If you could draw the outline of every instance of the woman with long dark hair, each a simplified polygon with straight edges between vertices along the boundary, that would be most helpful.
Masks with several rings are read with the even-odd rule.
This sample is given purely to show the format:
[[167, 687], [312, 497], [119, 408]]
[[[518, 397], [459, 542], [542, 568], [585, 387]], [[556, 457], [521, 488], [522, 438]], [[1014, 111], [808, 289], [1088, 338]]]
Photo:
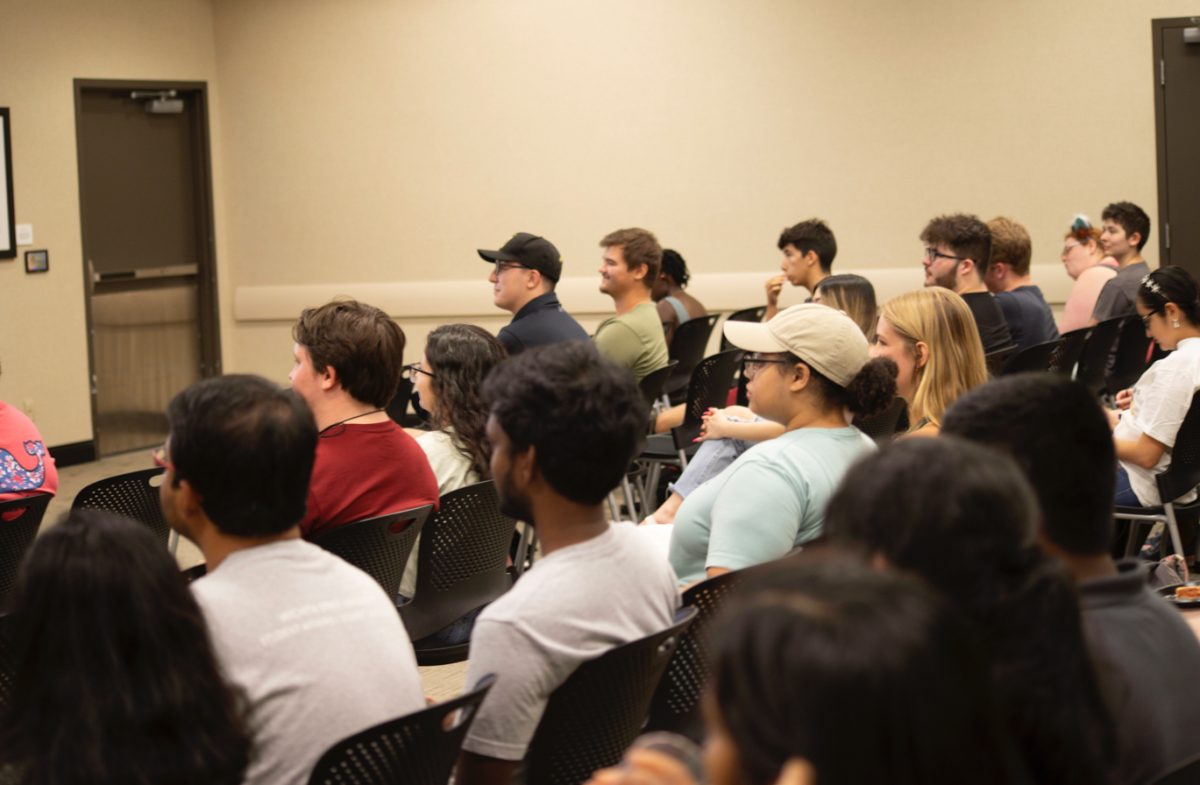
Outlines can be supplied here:
[[24, 563], [14, 594], [7, 636], [15, 669], [8, 699], [0, 714], [0, 762], [10, 780], [26, 785], [233, 785], [241, 782], [251, 749], [241, 697], [221, 675], [203, 616], [169, 552], [143, 525], [102, 511], [74, 511], [36, 540]]

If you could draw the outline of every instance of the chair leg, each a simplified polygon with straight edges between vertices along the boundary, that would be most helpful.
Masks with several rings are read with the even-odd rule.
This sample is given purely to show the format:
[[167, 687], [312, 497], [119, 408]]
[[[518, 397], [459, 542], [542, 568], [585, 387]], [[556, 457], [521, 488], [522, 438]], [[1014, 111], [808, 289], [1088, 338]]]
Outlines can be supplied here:
[[640, 514], [638, 508], [631, 483], [630, 483], [627, 474], [622, 480], [622, 492], [624, 497], [626, 508], [631, 520], [636, 523], [640, 521], [644, 516]]
[[610, 512], [610, 521], [619, 521], [620, 519], [618, 508], [614, 498], [614, 494], [610, 492], [607, 498], [607, 500]]
[[1127, 541], [1124, 555], [1128, 558], [1135, 554], [1135, 549], [1138, 533], [1138, 526], [1140, 522], [1129, 520]]
[[1164, 505], [1167, 519], [1167, 525], [1170, 535], [1174, 553], [1180, 556], [1180, 558], [1186, 559], [1183, 550], [1182, 543], [1174, 511], [1173, 504], [1168, 503]]
[[176, 555], [179, 541], [179, 534], [176, 530], [172, 529], [169, 534], [168, 545], [169, 550], [173, 556]]

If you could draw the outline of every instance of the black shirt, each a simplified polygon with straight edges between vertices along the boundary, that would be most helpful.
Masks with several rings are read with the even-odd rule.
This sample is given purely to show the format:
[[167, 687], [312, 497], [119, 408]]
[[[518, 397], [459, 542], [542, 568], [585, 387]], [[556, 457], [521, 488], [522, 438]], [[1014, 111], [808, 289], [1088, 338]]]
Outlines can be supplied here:
[[988, 354], [1012, 345], [1012, 338], [1005, 317], [991, 292], [974, 292], [961, 295], [973, 314], [982, 342], [984, 353]]
[[511, 323], [500, 330], [498, 338], [509, 354], [514, 355], [533, 347], [565, 341], [588, 339], [587, 333], [572, 317], [563, 310], [555, 294], [550, 292], [535, 298], [524, 305], [515, 315]]

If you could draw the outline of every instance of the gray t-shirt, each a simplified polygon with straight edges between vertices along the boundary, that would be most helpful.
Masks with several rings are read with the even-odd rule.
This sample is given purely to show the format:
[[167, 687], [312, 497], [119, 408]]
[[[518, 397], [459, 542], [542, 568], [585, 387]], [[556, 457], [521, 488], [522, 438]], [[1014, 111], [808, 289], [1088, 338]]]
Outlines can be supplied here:
[[305, 785], [316, 760], [337, 741], [371, 726], [421, 709], [425, 706], [413, 649], [393, 602], [370, 576], [324, 550], [297, 538], [233, 552], [210, 574], [193, 584], [193, 593], [204, 612], [219, 659], [228, 677], [244, 690], [250, 702], [255, 746], [245, 785]]
[[1093, 311], [1093, 318], [1099, 322], [1109, 319], [1134, 313], [1137, 289], [1142, 278], [1150, 272], [1148, 264], [1144, 262], [1139, 262], [1117, 270], [1117, 275], [1103, 285]]
[[469, 686], [491, 672], [498, 676], [479, 712], [462, 748], [486, 757], [513, 761], [522, 759], [551, 694], [582, 662], [593, 659], [614, 647], [668, 628], [679, 603], [673, 572], [662, 556], [645, 547], [632, 526], [616, 525], [597, 537], [553, 552], [536, 562], [505, 595], [491, 604], [478, 618], [472, 634], [467, 680]]

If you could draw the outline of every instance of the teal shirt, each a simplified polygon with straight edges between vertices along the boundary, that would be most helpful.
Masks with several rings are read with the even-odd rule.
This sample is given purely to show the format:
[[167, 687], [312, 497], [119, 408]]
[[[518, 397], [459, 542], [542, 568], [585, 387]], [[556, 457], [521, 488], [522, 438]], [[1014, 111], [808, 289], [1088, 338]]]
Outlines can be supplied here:
[[724, 471], [689, 494], [677, 512], [670, 545], [670, 561], [682, 586], [704, 579], [708, 566], [735, 570], [779, 558], [797, 546], [816, 538], [822, 531], [825, 508], [850, 464], [875, 447], [873, 442], [854, 427], [839, 428], [800, 428], [750, 448]]

